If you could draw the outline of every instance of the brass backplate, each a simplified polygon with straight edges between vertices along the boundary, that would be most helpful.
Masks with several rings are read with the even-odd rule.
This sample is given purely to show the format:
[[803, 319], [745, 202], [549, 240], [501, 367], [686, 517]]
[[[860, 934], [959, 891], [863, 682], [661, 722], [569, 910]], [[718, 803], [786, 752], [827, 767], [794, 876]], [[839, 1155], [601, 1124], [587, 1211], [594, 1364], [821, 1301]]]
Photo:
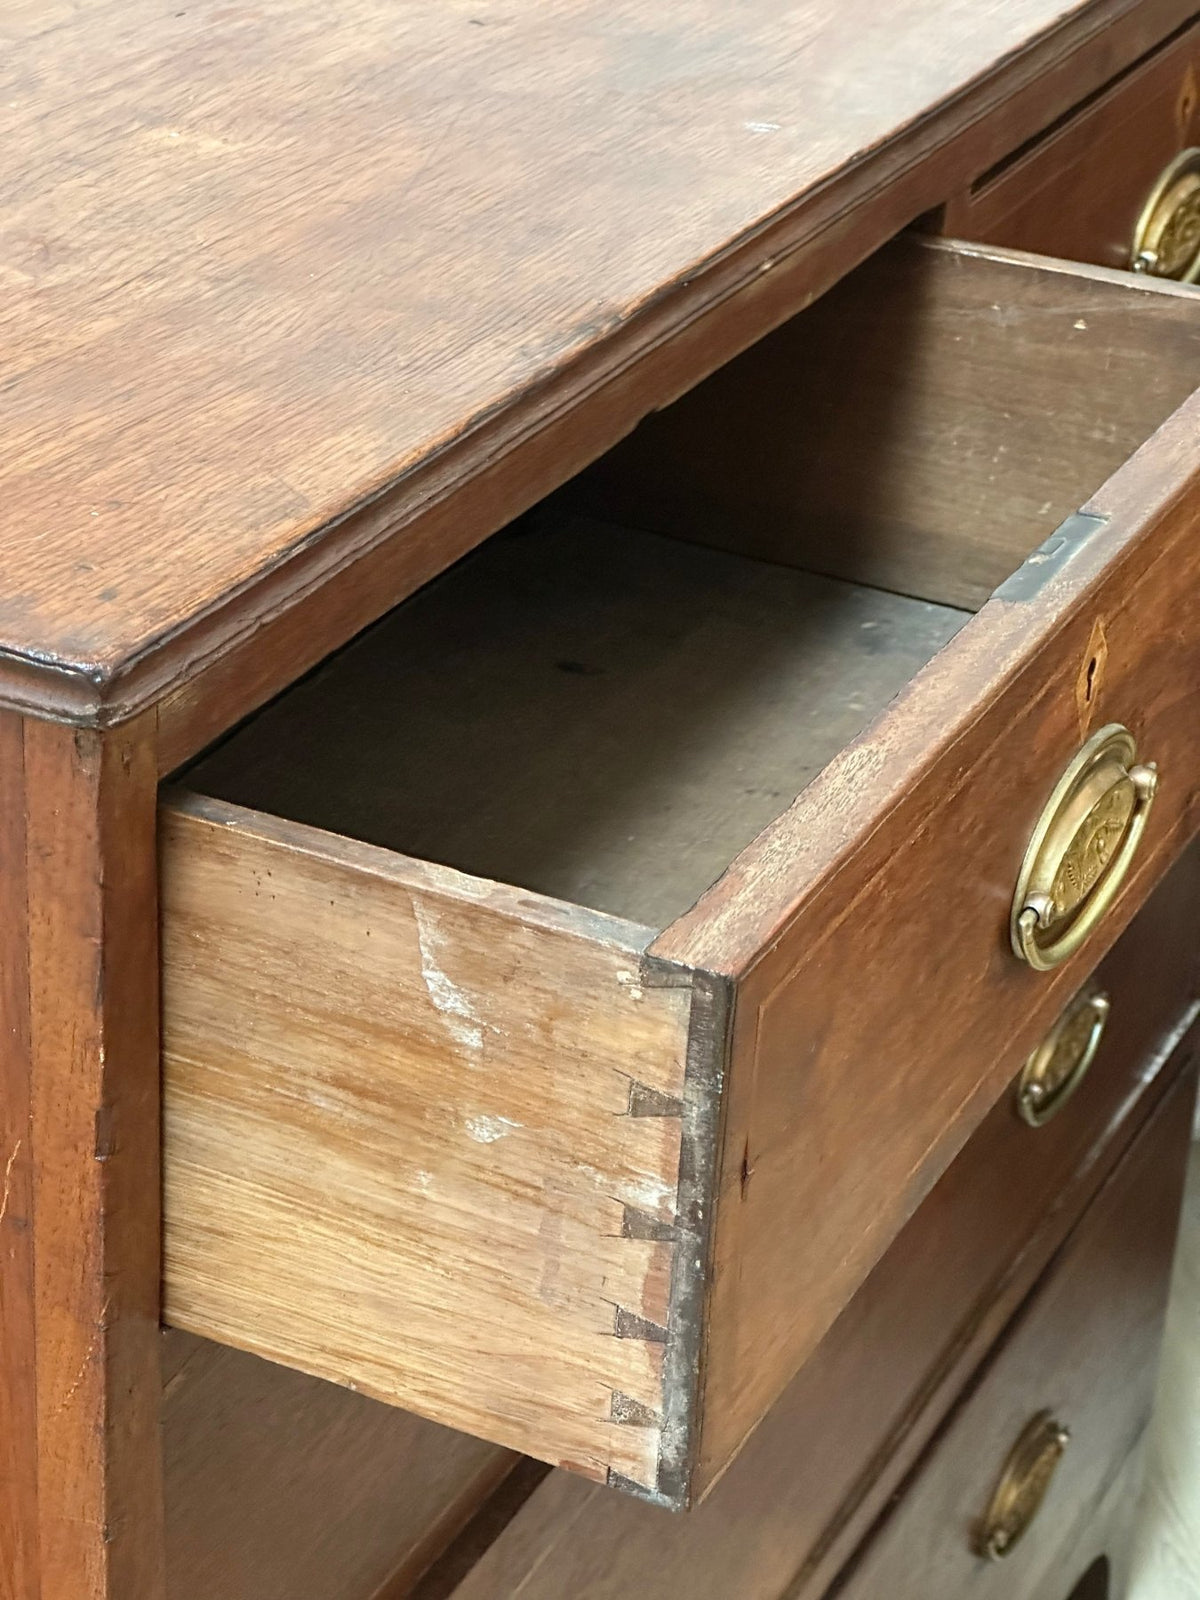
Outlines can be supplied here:
[[1131, 252], [1132, 270], [1187, 283], [1200, 281], [1200, 147], [1192, 147], [1181, 152], [1162, 173], [1147, 197], [1135, 228]]
[[1095, 1058], [1110, 1010], [1108, 995], [1092, 983], [1073, 998], [1045, 1038], [1027, 1059], [1017, 1084], [1016, 1109], [1022, 1120], [1032, 1127], [1041, 1127], [1057, 1115], [1080, 1087]]
[[1111, 905], [1137, 848], [1155, 791], [1157, 772], [1152, 765], [1135, 766], [1136, 743], [1126, 727], [1110, 723], [1091, 737], [1070, 762], [1051, 795], [1030, 840], [1018, 877], [1009, 923], [1013, 951], [1039, 971], [1055, 967], [1077, 950]]
[[1057, 1422], [1049, 1411], [1042, 1411], [1032, 1418], [1009, 1453], [989, 1505], [979, 1525], [975, 1543], [977, 1554], [989, 1560], [1000, 1560], [1007, 1556], [1026, 1533], [1041, 1507], [1053, 1476], [1069, 1441], [1069, 1432]]

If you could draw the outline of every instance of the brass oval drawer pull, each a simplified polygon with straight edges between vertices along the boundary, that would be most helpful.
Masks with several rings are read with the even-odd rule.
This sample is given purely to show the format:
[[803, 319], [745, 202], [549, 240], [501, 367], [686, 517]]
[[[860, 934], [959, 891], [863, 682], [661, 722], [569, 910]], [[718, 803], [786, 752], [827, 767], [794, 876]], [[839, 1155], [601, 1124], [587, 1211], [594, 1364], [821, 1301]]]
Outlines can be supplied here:
[[1187, 283], [1200, 281], [1200, 148], [1192, 147], [1181, 152], [1164, 170], [1147, 197], [1135, 228], [1131, 254], [1131, 270]]
[[1032, 1127], [1041, 1127], [1055, 1116], [1075, 1093], [1092, 1065], [1108, 1019], [1111, 1004], [1108, 995], [1099, 989], [1089, 987], [1073, 999], [1042, 1042], [1027, 1059], [1018, 1082], [1016, 1100], [1018, 1115]]
[[1069, 1431], [1058, 1423], [1049, 1411], [1041, 1411], [1028, 1423], [1010, 1452], [978, 1530], [976, 1549], [980, 1556], [993, 1561], [1006, 1557], [1026, 1533], [1041, 1507], [1050, 1483], [1070, 1439]]
[[1093, 735], [1073, 758], [1055, 788], [1032, 834], [1017, 880], [1010, 920], [1012, 950], [1036, 970], [1050, 970], [1077, 951], [1109, 909], [1138, 847], [1154, 797], [1158, 774], [1153, 764], [1135, 765], [1136, 743], [1127, 728], [1111, 723]]

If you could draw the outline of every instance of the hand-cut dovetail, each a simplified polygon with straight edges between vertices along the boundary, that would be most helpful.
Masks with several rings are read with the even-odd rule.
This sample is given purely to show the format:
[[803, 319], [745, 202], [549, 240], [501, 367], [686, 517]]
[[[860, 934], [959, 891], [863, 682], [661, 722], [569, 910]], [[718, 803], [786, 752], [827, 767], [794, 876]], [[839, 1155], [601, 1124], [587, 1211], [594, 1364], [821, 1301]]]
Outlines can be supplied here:
[[636, 1082], [630, 1082], [628, 1115], [632, 1117], [681, 1117], [683, 1113], [683, 1102], [678, 1098], [666, 1095], [659, 1091]]
[[675, 1225], [670, 1222], [663, 1221], [633, 1207], [626, 1205], [624, 1209], [622, 1229], [622, 1237], [632, 1239], [672, 1242], [678, 1237]]
[[636, 1339], [654, 1343], [666, 1343], [668, 1330], [617, 1305], [614, 1311], [614, 1333], [617, 1338]]
[[609, 1468], [607, 1473], [606, 1486], [618, 1492], [628, 1494], [636, 1498], [644, 1500], [648, 1499], [656, 1503], [656, 1496], [648, 1490], [647, 1485], [636, 1480], [626, 1475]]
[[619, 1391], [613, 1391], [611, 1399], [611, 1417], [614, 1422], [634, 1426], [661, 1427], [662, 1419], [659, 1413], [643, 1403]]

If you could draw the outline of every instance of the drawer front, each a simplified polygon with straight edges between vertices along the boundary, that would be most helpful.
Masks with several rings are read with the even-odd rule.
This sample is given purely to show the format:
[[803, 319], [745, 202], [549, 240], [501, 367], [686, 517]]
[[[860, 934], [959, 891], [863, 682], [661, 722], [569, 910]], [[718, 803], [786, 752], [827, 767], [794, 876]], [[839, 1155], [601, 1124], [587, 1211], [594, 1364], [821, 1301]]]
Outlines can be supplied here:
[[1060, 1569], [1136, 1443], [1149, 1416], [1192, 1118], [1195, 1072], [1188, 1073], [1114, 1174], [970, 1395], [837, 1593], [846, 1600], [932, 1600], [938, 1596], [1043, 1596], [1045, 1578]]
[[1182, 150], [1200, 144], [1200, 26], [1193, 26], [1031, 145], [976, 180], [971, 189], [945, 206], [941, 230], [949, 235], [1119, 268], [1129, 268], [1136, 224], [1158, 176]]
[[[736, 987], [710, 1302], [700, 1482], [718, 1472], [800, 1365], [1009, 1079], [1014, 1049], [1029, 1051], [1200, 824], [1200, 735], [1189, 686], [1200, 680], [1200, 474], [1194, 453], [1200, 398], [1190, 400], [1017, 572], [855, 743], [839, 756], [651, 951], [693, 968], [729, 975]], [[1162, 781], [1141, 849], [1110, 913], [1080, 952], [1053, 971], [1035, 971], [1012, 954], [1009, 915], [1026, 847], [1061, 776], [1087, 738], [1109, 722], [1133, 730], [1142, 759], [1157, 761]], [[1071, 313], [1038, 319], [1045, 340], [1069, 337]]]
[[518, 1588], [532, 1600], [570, 1594], [612, 1600], [634, 1588], [648, 1600], [772, 1600], [801, 1569], [817, 1594], [862, 1537], [1089, 1200], [1190, 1059], [1191, 1041], [1171, 1045], [1195, 1007], [1195, 925], [1200, 855], [1194, 854], [1171, 874], [1095, 975], [1112, 997], [1111, 1021], [1086, 1086], [1052, 1123], [1033, 1131], [1015, 1113], [1015, 1084], [978, 1130], [703, 1504], [681, 1519], [553, 1474], [468, 1583], [461, 1600], [487, 1600]]
[[[1072, 1099], [1045, 1125], [1032, 1129], [1017, 1110], [1023, 1074], [1018, 1075], [911, 1219], [758, 1430], [782, 1438], [780, 1414], [790, 1417], [793, 1458], [788, 1476], [792, 1516], [780, 1541], [799, 1566], [829, 1575], [891, 1491], [955, 1393], [1163, 1090], [1186, 1065], [1197, 1038], [1180, 1039], [1198, 1011], [1197, 953], [1193, 931], [1200, 908], [1200, 848], [1191, 847], [1083, 988], [1106, 995], [1112, 1008], [1089, 1072]], [[756, 1457], [757, 1431], [725, 1478]], [[719, 1503], [725, 1480], [712, 1493]]]

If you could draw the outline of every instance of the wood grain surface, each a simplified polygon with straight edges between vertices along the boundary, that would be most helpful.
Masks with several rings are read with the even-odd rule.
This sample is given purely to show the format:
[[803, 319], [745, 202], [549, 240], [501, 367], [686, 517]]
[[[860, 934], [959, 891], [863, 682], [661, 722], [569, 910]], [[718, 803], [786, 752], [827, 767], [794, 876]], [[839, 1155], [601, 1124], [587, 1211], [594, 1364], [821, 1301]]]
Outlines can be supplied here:
[[[615, 1473], [656, 1491], [669, 1388], [686, 1405], [694, 1383], [691, 1346], [673, 1371], [684, 1319], [672, 1312], [678, 1282], [700, 1281], [699, 1247], [680, 1217], [681, 1169], [694, 1163], [687, 1058], [690, 988], [651, 987], [641, 968], [648, 931], [213, 801], [181, 799], [163, 814], [163, 889], [166, 1196], [165, 1313], [172, 1324], [257, 1352], [593, 1476]], [[700, 1162], [712, 1161], [713, 1134], [707, 1126]]]
[[32, 1132], [32, 1085], [30, 1069], [28, 917], [23, 729], [19, 718], [0, 714], [0, 923], [4, 930], [4, 951], [0, 966], [0, 998], [4, 1019], [3, 1092], [0, 1096], [5, 1173], [0, 1210], [0, 1248], [4, 1252], [0, 1283], [0, 1454], [5, 1493], [0, 1503], [0, 1542], [7, 1556], [0, 1571], [3, 1600], [39, 1600], [38, 1563], [38, 1494], [36, 1356], [36, 1314], [33, 1253], [28, 1224], [34, 1201], [33, 1163], [28, 1158]]
[[[706, 0], [687, 0], [667, 17], [589, 0], [384, 3], [272, 0], [256, 9], [18, 0], [3, 15], [0, 132], [7, 155], [2, 230], [7, 443], [0, 478], [10, 531], [0, 623], [0, 682], [5, 699], [80, 720], [123, 717], [250, 640], [234, 678], [217, 677], [226, 725], [615, 440], [637, 420], [819, 292], [903, 225], [1164, 37], [1187, 16], [1189, 0], [897, 0], [876, 48], [865, 51], [863, 7], [826, 0], [754, 0], [733, 16]], [[291, 628], [265, 625], [324, 590]], [[501, 475], [469, 505], [461, 491], [486, 473]], [[586, 425], [540, 442], [583, 405]]]
[[0, 989], [4, 1018], [0, 1089], [2, 1185], [0, 1194], [0, 1460], [0, 1593], [8, 1600], [162, 1600], [163, 1562], [158, 1426], [158, 1319], [160, 1282], [157, 949], [154, 891], [155, 764], [146, 718], [105, 735], [17, 719], [0, 714], [0, 894], [4, 905]]
[[520, 1460], [499, 1448], [272, 1363], [171, 1330], [163, 1338], [163, 1422], [168, 1600], [389, 1600], [409, 1593], [413, 1584]]

